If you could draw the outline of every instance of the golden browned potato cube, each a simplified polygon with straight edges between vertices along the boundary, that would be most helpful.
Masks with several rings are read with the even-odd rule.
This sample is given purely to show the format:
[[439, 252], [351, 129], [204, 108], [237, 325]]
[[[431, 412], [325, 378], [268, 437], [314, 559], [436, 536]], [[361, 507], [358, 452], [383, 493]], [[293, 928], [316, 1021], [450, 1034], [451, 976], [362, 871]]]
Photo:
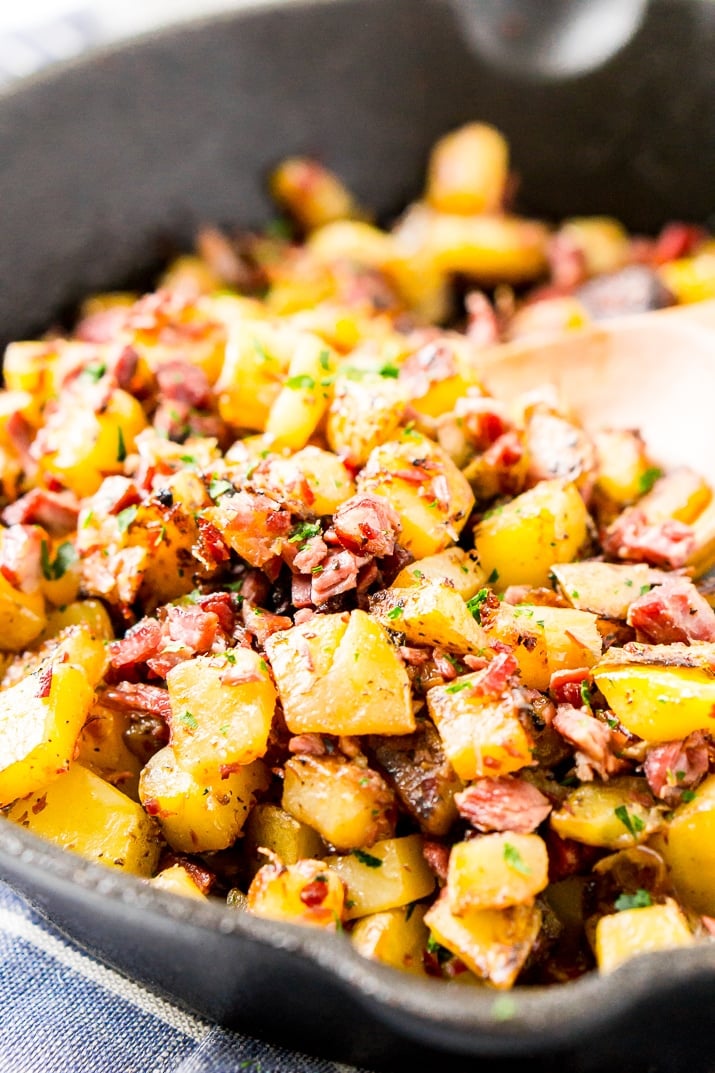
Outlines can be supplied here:
[[351, 941], [361, 955], [413, 974], [424, 975], [423, 955], [430, 933], [424, 923], [425, 906], [413, 905], [387, 910], [364, 917], [357, 922], [350, 934]]
[[470, 910], [479, 909], [500, 909], [531, 902], [548, 884], [548, 857], [545, 843], [538, 835], [507, 832], [486, 835], [453, 845], [450, 853], [447, 886], [449, 906], [452, 912], [459, 916]]
[[321, 615], [291, 629], [273, 634], [264, 645], [275, 677], [287, 725], [293, 734], [326, 733], [339, 735], [382, 734], [402, 734], [411, 732], [415, 726], [408, 678], [404, 665], [382, 626], [361, 610], [354, 610], [346, 623], [343, 615]]
[[569, 601], [574, 608], [607, 618], [625, 620], [631, 603], [658, 581], [662, 581], [666, 575], [644, 564], [615, 564], [598, 561], [586, 561], [573, 563], [555, 564], [552, 568], [552, 573], [561, 595]]
[[698, 473], [688, 467], [679, 467], [656, 480], [649, 492], [638, 500], [638, 508], [645, 516], [649, 523], [656, 524], [672, 519], [691, 524], [708, 505], [712, 499], [712, 490], [705, 479]]
[[306, 755], [294, 756], [285, 763], [282, 807], [295, 819], [312, 827], [328, 842], [340, 850], [372, 845], [377, 839], [392, 834], [394, 827], [394, 796], [381, 777], [374, 771], [338, 757]]
[[335, 380], [333, 400], [330, 405], [326, 426], [326, 435], [329, 446], [335, 453], [348, 458], [356, 465], [364, 465], [374, 449], [392, 439], [397, 433], [407, 401], [407, 392], [397, 379], [380, 376], [379, 373], [360, 370], [352, 376], [346, 362], [343, 372], [339, 369]]
[[252, 477], [254, 487], [274, 496], [297, 513], [307, 510], [317, 516], [332, 515], [342, 503], [355, 494], [355, 484], [349, 472], [340, 458], [331, 452], [309, 445], [293, 454], [276, 457]]
[[230, 331], [223, 366], [215, 387], [220, 416], [233, 427], [263, 431], [272, 405], [280, 393], [282, 381], [289, 364], [295, 334], [262, 321], [246, 317], [239, 318]]
[[494, 127], [475, 122], [463, 126], [438, 140], [432, 150], [429, 164], [426, 197], [431, 206], [440, 211], [467, 215], [497, 211], [502, 205], [508, 173], [508, 145], [503, 136]]
[[679, 303], [688, 304], [715, 298], [715, 248], [710, 244], [695, 256], [677, 259], [660, 266], [658, 271], [667, 288], [675, 295]]
[[510, 693], [498, 699], [475, 693], [471, 686], [479, 679], [480, 671], [472, 675], [461, 676], [448, 685], [432, 687], [426, 694], [429, 712], [441, 736], [446, 755], [460, 778], [467, 780], [488, 776], [506, 775], [533, 763], [531, 740], [519, 719], [517, 707]]
[[648, 741], [669, 741], [683, 738], [696, 729], [711, 730], [713, 725], [712, 713], [715, 705], [715, 679], [709, 669], [695, 667], [616, 663], [607, 652], [603, 659], [593, 670], [594, 680], [622, 725], [632, 733]]
[[63, 607], [54, 609], [48, 612], [46, 625], [41, 635], [40, 640], [44, 641], [57, 636], [65, 629], [72, 626], [85, 626], [91, 636], [102, 641], [109, 641], [114, 639], [114, 632], [110, 618], [103, 603], [94, 599], [84, 599], [72, 602]]
[[648, 475], [656, 473], [650, 465], [646, 454], [644, 442], [638, 434], [629, 430], [599, 430], [593, 434], [597, 458], [597, 473], [596, 488], [615, 506], [622, 507], [631, 503], [643, 493], [645, 484], [650, 479]]
[[68, 769], [74, 753], [76, 741], [92, 704], [94, 692], [82, 669], [70, 663], [63, 663], [61, 654], [56, 660], [49, 659], [36, 671], [0, 693], [0, 806], [7, 805], [17, 798], [41, 789]]
[[602, 638], [598, 629], [596, 616], [589, 613], [565, 608], [525, 604], [513, 606], [503, 603], [484, 629], [488, 645], [497, 641], [510, 646], [517, 661], [522, 679], [526, 686], [544, 691], [548, 688], [551, 676], [555, 671], [592, 666], [599, 659], [602, 649]]
[[343, 920], [345, 893], [344, 886], [338, 875], [323, 861], [304, 859], [288, 867], [276, 862], [268, 863], [259, 870], [249, 887], [246, 907], [248, 911], [262, 917], [337, 930]]
[[623, 776], [611, 780], [607, 783], [596, 782], [584, 783], [570, 792], [559, 809], [551, 813], [550, 824], [560, 837], [614, 850], [641, 844], [664, 825], [662, 813], [656, 806], [645, 778]]
[[92, 708], [77, 741], [75, 760], [123, 792], [133, 800], [138, 801], [138, 787], [142, 764], [138, 756], [127, 747], [125, 733], [132, 724], [128, 713], [114, 710], [95, 704]]
[[304, 157], [292, 157], [284, 160], [270, 176], [270, 192], [281, 205], [285, 206], [304, 228], [309, 231], [335, 220], [360, 218], [363, 214], [349, 191], [335, 174], [317, 161]]
[[15, 652], [21, 651], [42, 633], [46, 625], [45, 600], [42, 590], [38, 589], [32, 592], [24, 592], [14, 586], [0, 573], [0, 650]]
[[692, 945], [695, 940], [684, 915], [677, 903], [669, 899], [666, 903], [624, 910], [602, 917], [597, 923], [595, 935], [595, 951], [599, 972], [609, 973], [633, 956], [660, 950], [668, 950]]
[[192, 590], [197, 564], [191, 552], [198, 537], [198, 528], [195, 513], [204, 503], [192, 507], [188, 496], [184, 496], [187, 481], [182, 488], [171, 488], [171, 481], [166, 481], [175, 498], [175, 504], [167, 510], [157, 500], [140, 504], [121, 538], [125, 549], [143, 549], [146, 553], [143, 563], [139, 598], [150, 608], [179, 598]]
[[271, 777], [260, 759], [239, 768], [222, 777], [217, 768], [213, 774], [198, 775], [181, 766], [172, 748], [166, 746], [153, 755], [142, 771], [139, 787], [140, 800], [148, 814], [157, 818], [167, 843], [179, 852], [194, 853], [224, 849], [233, 844], [241, 831], [247, 816], [255, 801], [256, 793], [268, 786]]
[[206, 896], [186, 869], [178, 863], [159, 872], [154, 878], [149, 881], [153, 887], [180, 896], [206, 901]]
[[575, 484], [557, 479], [540, 483], [484, 517], [475, 530], [475, 545], [482, 568], [493, 582], [501, 588], [521, 584], [543, 586], [548, 584], [551, 568], [554, 563], [569, 562], [576, 558], [587, 539], [588, 512]]
[[336, 356], [330, 347], [318, 336], [303, 332], [297, 340], [280, 393], [272, 404], [265, 426], [266, 434], [279, 449], [285, 447], [295, 450], [305, 447], [323, 416], [330, 400]]
[[318, 858], [324, 855], [325, 847], [321, 837], [314, 828], [296, 819], [278, 805], [268, 802], [256, 804], [250, 813], [243, 832], [243, 850], [251, 878], [266, 863], [267, 851], [284, 864], [291, 865], [304, 858]]
[[480, 909], [468, 911], [463, 916], [455, 916], [451, 910], [445, 894], [428, 910], [424, 920], [436, 941], [462, 960], [472, 972], [498, 989], [507, 989], [513, 986], [540, 932], [543, 914], [537, 905], [520, 905], [505, 909]]
[[709, 775], [694, 792], [692, 799], [678, 805], [662, 834], [657, 837], [657, 848], [665, 860], [678, 897], [696, 912], [711, 915], [715, 914], [715, 775]]
[[613, 272], [627, 264], [630, 254], [630, 242], [629, 237], [622, 224], [614, 218], [606, 216], [592, 216], [572, 218], [564, 222], [559, 232], [564, 235], [580, 250], [584, 257], [586, 270], [589, 275]]
[[155, 824], [140, 806], [107, 782], [78, 763], [73, 763], [66, 772], [32, 796], [17, 801], [8, 812], [8, 818], [33, 832], [89, 859], [141, 876], [150, 876], [155, 869], [159, 854], [159, 840]]
[[457, 678], [447, 686], [435, 686], [427, 692], [427, 706], [438, 730], [448, 759], [461, 780], [478, 779], [488, 776], [508, 775], [535, 762], [531, 754], [531, 741], [521, 722], [511, 695], [507, 694], [499, 699], [478, 693], [470, 687], [479, 680], [480, 671]]
[[441, 551], [457, 540], [474, 504], [474, 496], [466, 479], [445, 451], [433, 441], [410, 428], [403, 430], [400, 438], [375, 448], [357, 479], [358, 490], [385, 496], [399, 515], [402, 526], [401, 544], [418, 559]]
[[484, 631], [468, 610], [463, 598], [455, 590], [424, 580], [420, 586], [406, 589], [391, 588], [377, 593], [370, 599], [370, 614], [385, 626], [404, 634], [408, 643], [415, 645], [439, 646], [458, 652], [472, 652], [485, 648], [488, 644]]
[[406, 905], [429, 895], [434, 889], [435, 879], [425, 860], [422, 850], [423, 842], [420, 835], [410, 835], [402, 837], [386, 839], [372, 845], [369, 850], [356, 849], [350, 855], [326, 857], [326, 862], [343, 880], [347, 889], [345, 918], [353, 919]]
[[166, 679], [172, 711], [171, 728], [171, 744], [181, 764], [198, 774], [248, 764], [265, 754], [276, 701], [276, 693], [266, 661], [250, 649], [237, 647], [226, 655], [200, 656], [180, 662], [168, 672]]
[[466, 552], [461, 548], [455, 546], [433, 555], [427, 556], [403, 568], [397, 576], [391, 587], [397, 589], [419, 587], [425, 582], [437, 583], [452, 589], [465, 600], [471, 599], [484, 586], [486, 579], [475, 552]]

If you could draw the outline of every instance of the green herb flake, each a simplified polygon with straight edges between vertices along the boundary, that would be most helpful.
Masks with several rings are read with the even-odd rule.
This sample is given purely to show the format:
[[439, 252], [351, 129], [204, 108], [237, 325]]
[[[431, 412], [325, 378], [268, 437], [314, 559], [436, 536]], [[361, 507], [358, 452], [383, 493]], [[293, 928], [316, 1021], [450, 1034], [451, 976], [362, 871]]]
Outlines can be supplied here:
[[197, 729], [198, 725], [198, 722], [196, 718], [190, 711], [187, 710], [179, 716], [179, 720], [182, 725], [188, 729], [193, 730]]
[[195, 456], [190, 454], [184, 454], [179, 457], [179, 461], [186, 465], [197, 465], [197, 460]]
[[233, 652], [228, 652], [228, 650], [225, 654], [225, 658], [226, 662], [232, 665], [236, 665], [236, 654]]
[[683, 803], [688, 803], [694, 800], [698, 796], [693, 790], [687, 789], [682, 792], [681, 799]]
[[579, 599], [580, 595], [579, 591], [575, 589], [571, 591], [570, 595], [572, 599]]
[[91, 363], [82, 370], [82, 375], [93, 382], [98, 382], [106, 374], [107, 368], [106, 364], [102, 363]]
[[635, 814], [630, 813], [625, 805], [621, 805], [614, 809], [614, 813], [619, 820], [634, 838], [645, 829], [645, 823], [643, 819]]
[[319, 361], [321, 368], [325, 371], [330, 371], [330, 356], [328, 350], [322, 350], [319, 356]]
[[498, 581], [499, 577], [498, 569], [494, 568], [489, 576], [487, 580], [490, 584], [494, 584]]
[[229, 732], [230, 727], [229, 724], [225, 724], [219, 727], [219, 732], [223, 737], [227, 737]]
[[117, 516], [117, 525], [120, 533], [122, 534], [126, 533], [131, 524], [133, 523], [137, 516], [138, 508], [136, 505], [132, 505], [119, 512]]
[[451, 694], [458, 693], [472, 686], [472, 681], [463, 681], [461, 682], [456, 682], [446, 687], [445, 692]]
[[416, 569], [412, 571], [412, 575], [419, 580], [423, 579], [425, 575], [424, 575], [423, 571], [419, 569]]
[[625, 580], [625, 585], [628, 587], [633, 587], [634, 581], [630, 578], [629, 578]]
[[264, 673], [268, 673], [269, 668], [267, 663], [264, 659], [260, 659], [259, 666], [260, 670]]
[[311, 568], [311, 574], [315, 576], [322, 574], [324, 567], [319, 564]]
[[117, 461], [122, 463], [126, 460], [127, 454], [126, 446], [122, 429], [120, 426], [117, 430]]
[[590, 708], [592, 703], [590, 685], [589, 680], [583, 679], [580, 685], [580, 695], [583, 706]]
[[510, 995], [503, 994], [496, 997], [491, 1005], [491, 1014], [494, 1020], [498, 1022], [506, 1022], [511, 1020], [515, 1017], [517, 1010], [516, 1000]]
[[291, 222], [284, 217], [276, 217], [267, 223], [264, 230], [265, 236], [276, 240], [289, 241], [293, 238], [293, 228]]
[[481, 610], [489, 595], [489, 589], [483, 588], [477, 592], [477, 594], [466, 602], [467, 609], [477, 622], [481, 624]]
[[403, 607], [399, 605], [396, 605], [387, 612], [387, 619], [393, 620], [403, 615], [404, 611]]
[[619, 722], [616, 718], [611, 716], [606, 716], [606, 722], [611, 730], [618, 730], [619, 726]]
[[663, 476], [663, 470], [656, 466], [646, 468], [646, 470], [638, 477], [638, 491], [640, 495], [644, 495], [650, 492], [657, 480]]
[[639, 587], [639, 595], [642, 596], [651, 591], [653, 586], [650, 584], [645, 584]]
[[81, 528], [87, 528], [92, 525], [94, 518], [94, 511], [88, 511], [81, 524]]
[[616, 910], [619, 911], [649, 907], [653, 904], [651, 896], [646, 890], [639, 888], [634, 894], [622, 893], [616, 899], [614, 905]]
[[379, 370], [379, 375], [382, 377], [387, 378], [398, 379], [400, 370], [394, 363], [386, 362]]
[[223, 495], [227, 493], [234, 493], [235, 489], [232, 483], [225, 479], [214, 478], [209, 483], [208, 488], [208, 492], [211, 498], [215, 501], [219, 499]]
[[512, 844], [506, 841], [503, 848], [503, 857], [505, 862], [509, 867], [523, 875], [531, 875], [531, 869], [526, 863], [518, 849]]
[[321, 528], [319, 523], [301, 522], [294, 529], [288, 541], [292, 543], [298, 543], [300, 546], [299, 550], [301, 550], [311, 538], [321, 535]]
[[315, 379], [311, 376], [307, 374], [298, 374], [286, 379], [284, 386], [292, 390], [311, 390], [315, 389], [316, 385]]
[[374, 869], [381, 867], [383, 863], [382, 859], [367, 852], [359, 849], [354, 849], [351, 854], [362, 864], [369, 868]]

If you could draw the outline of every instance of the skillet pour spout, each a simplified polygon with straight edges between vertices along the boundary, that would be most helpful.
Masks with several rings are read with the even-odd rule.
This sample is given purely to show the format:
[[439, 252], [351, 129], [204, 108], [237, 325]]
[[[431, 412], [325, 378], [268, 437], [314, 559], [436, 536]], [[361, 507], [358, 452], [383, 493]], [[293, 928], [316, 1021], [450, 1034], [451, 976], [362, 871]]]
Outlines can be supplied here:
[[[460, 0], [303, 0], [254, 8], [166, 30], [48, 72], [0, 96], [0, 342], [35, 335], [89, 292], [146, 282], [168, 246], [186, 248], [202, 222], [260, 225], [271, 213], [263, 191], [266, 172], [283, 156], [309, 152], [325, 160], [382, 217], [389, 217], [416, 194], [428, 149], [441, 133], [476, 117], [505, 130], [528, 197], [523, 209], [546, 218], [598, 211], [615, 214], [632, 229], [654, 229], [666, 219], [704, 220], [712, 209], [715, 4], [651, 0], [629, 42], [599, 65], [574, 77], [529, 83], [518, 69], [504, 73], [475, 47], [460, 16]], [[225, 908], [185, 902], [67, 854], [0, 818], [0, 874], [63, 932], [107, 963], [200, 1015], [291, 1046], [394, 1073], [450, 1059], [456, 1070], [482, 1056], [492, 1070], [532, 1070], [706, 1071], [715, 1065], [715, 946], [703, 945], [671, 955], [647, 955], [606, 976], [501, 996], [490, 990], [407, 978], [360, 958], [343, 938], [266, 922]], [[488, 385], [557, 376], [591, 419], [642, 428], [661, 459], [712, 469], [715, 456], [710, 408], [715, 382], [715, 331], [711, 308], [654, 314], [645, 330], [626, 322], [572, 341], [579, 353], [549, 342], [527, 354], [516, 345], [488, 359]]]

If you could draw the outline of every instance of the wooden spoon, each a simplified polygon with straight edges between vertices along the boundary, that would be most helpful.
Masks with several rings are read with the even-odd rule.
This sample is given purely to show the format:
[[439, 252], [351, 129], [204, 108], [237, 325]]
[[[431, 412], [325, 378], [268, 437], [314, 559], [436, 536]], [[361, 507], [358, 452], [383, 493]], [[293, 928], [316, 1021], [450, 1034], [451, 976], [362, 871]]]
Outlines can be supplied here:
[[483, 382], [489, 391], [502, 399], [552, 383], [566, 403], [578, 414], [586, 427], [640, 429], [653, 457], [668, 465], [687, 463], [715, 482], [715, 300], [706, 302], [627, 317], [553, 338], [510, 342], [484, 352], [483, 359]]

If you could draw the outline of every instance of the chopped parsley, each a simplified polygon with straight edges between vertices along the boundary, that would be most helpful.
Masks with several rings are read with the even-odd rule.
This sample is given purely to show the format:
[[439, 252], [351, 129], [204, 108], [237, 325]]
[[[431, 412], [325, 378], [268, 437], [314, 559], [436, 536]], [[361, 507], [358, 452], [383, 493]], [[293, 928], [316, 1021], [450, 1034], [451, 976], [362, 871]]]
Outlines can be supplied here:
[[638, 478], [638, 491], [640, 495], [645, 495], [652, 489], [657, 480], [663, 476], [663, 470], [656, 466], [652, 466], [647, 468]]
[[285, 387], [294, 390], [311, 390], [315, 389], [316, 385], [315, 379], [311, 376], [307, 374], [297, 374], [286, 379], [285, 383]]
[[379, 370], [379, 375], [382, 377], [387, 378], [398, 379], [400, 370], [398, 366], [390, 362], [386, 362]]
[[126, 446], [122, 429], [120, 426], [117, 430], [117, 461], [122, 463], [126, 460], [127, 454]]
[[587, 679], [583, 679], [580, 685], [580, 695], [583, 706], [590, 708], [592, 703], [590, 685]]
[[138, 508], [136, 505], [132, 505], [119, 512], [117, 516], [117, 523], [119, 531], [122, 535], [126, 532], [137, 516]]
[[223, 495], [228, 493], [235, 494], [235, 489], [232, 483], [225, 479], [214, 478], [209, 483], [208, 488], [208, 492], [210, 496], [214, 501], [219, 499]]
[[319, 356], [319, 360], [321, 368], [326, 371], [330, 371], [330, 356], [328, 350], [322, 350]]
[[196, 718], [190, 711], [187, 710], [179, 716], [179, 720], [182, 725], [188, 729], [193, 730], [197, 729], [198, 725], [198, 722]]
[[268, 673], [268, 667], [267, 663], [265, 659], [261, 659], [259, 663], [259, 667], [262, 672], [264, 673]]
[[481, 623], [481, 610], [489, 595], [489, 589], [483, 588], [478, 591], [476, 595], [467, 601], [466, 605], [468, 610], [478, 623]]
[[399, 605], [396, 605], [387, 612], [387, 618], [393, 620], [403, 615], [403, 607]]
[[688, 803], [694, 800], [697, 796], [695, 792], [691, 789], [687, 789], [682, 792], [681, 799], [684, 803]]
[[48, 541], [42, 540], [40, 550], [42, 576], [48, 581], [58, 580], [62, 578], [70, 567], [77, 559], [77, 553], [73, 543], [65, 542], [57, 548], [55, 559], [51, 561]]
[[634, 838], [645, 829], [645, 823], [642, 818], [634, 814], [630, 813], [625, 805], [620, 805], [614, 809], [614, 813], [619, 820]]
[[82, 375], [93, 382], [98, 382], [107, 373], [107, 367], [105, 363], [91, 363], [82, 370]]
[[497, 582], [499, 578], [498, 569], [494, 568], [487, 579], [490, 584], [493, 584]]
[[653, 904], [650, 894], [646, 890], [639, 888], [635, 893], [631, 894], [625, 893], [621, 893], [615, 901], [615, 909], [619, 911], [649, 907]]
[[531, 875], [531, 868], [527, 865], [518, 849], [513, 844], [506, 842], [503, 848], [503, 855], [505, 863], [511, 868], [523, 875]]
[[374, 869], [381, 867], [383, 863], [382, 859], [367, 852], [359, 849], [354, 849], [351, 854], [362, 864], [369, 868]]
[[446, 687], [446, 693], [452, 694], [460, 692], [468, 688], [472, 685], [472, 681], [463, 681], [461, 682], [456, 682]]
[[294, 529], [288, 541], [292, 543], [297, 543], [300, 545], [299, 550], [301, 550], [311, 538], [321, 535], [321, 528], [319, 523], [301, 522]]
[[492, 1003], [491, 1008], [491, 1014], [494, 1020], [500, 1022], [505, 1022], [514, 1018], [517, 1011], [517, 1007], [515, 999], [511, 995], [503, 994], [496, 997]]

